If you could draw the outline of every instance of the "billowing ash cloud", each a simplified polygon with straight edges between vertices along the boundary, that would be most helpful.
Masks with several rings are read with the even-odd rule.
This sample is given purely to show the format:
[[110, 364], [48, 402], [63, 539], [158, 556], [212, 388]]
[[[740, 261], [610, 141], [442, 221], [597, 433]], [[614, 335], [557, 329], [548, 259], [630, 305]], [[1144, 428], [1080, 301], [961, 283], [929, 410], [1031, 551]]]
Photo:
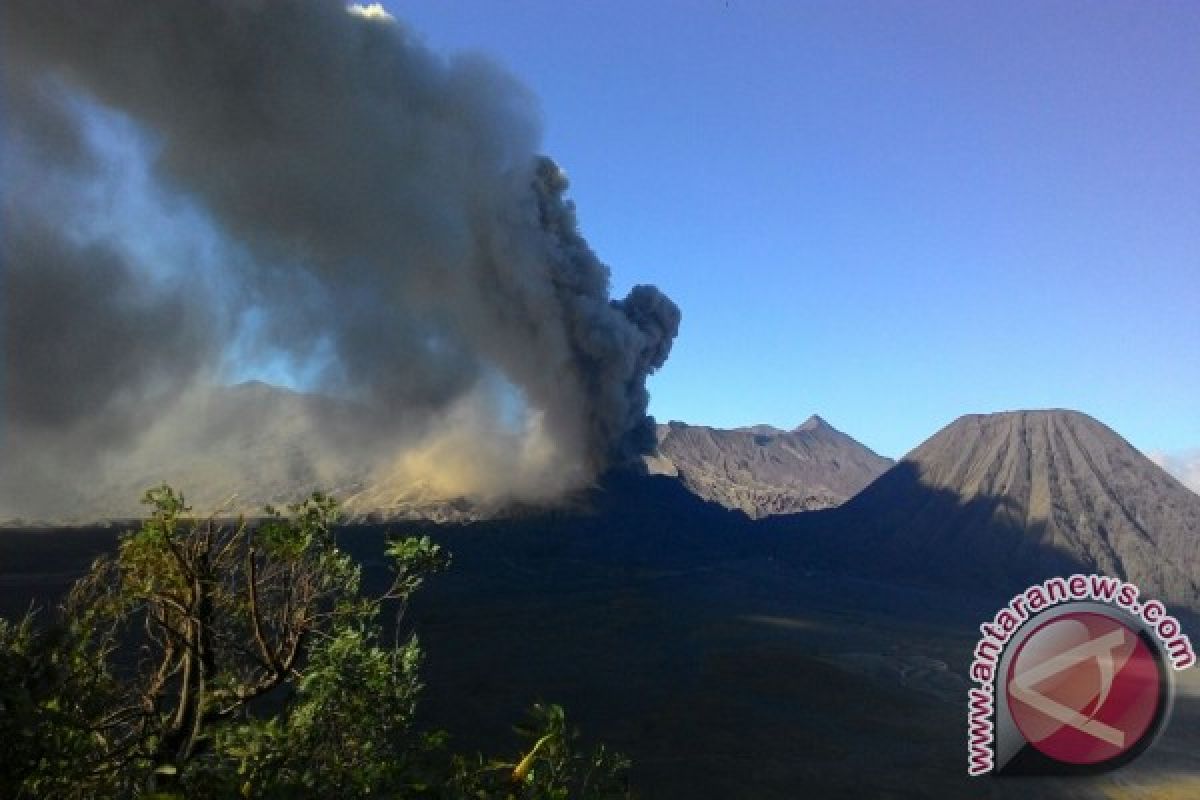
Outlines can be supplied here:
[[[209, 449], [225, 458], [246, 457], [228, 441], [256, 442], [267, 429], [305, 441], [258, 465], [272, 487], [297, 478], [361, 483], [381, 474], [463, 494], [541, 496], [585, 483], [603, 469], [653, 447], [645, 381], [666, 359], [681, 318], [675, 305], [654, 287], [638, 286], [620, 301], [609, 298], [609, 271], [580, 235], [563, 171], [538, 153], [539, 129], [535, 101], [512, 78], [479, 56], [441, 59], [380, 8], [320, 2], [233, 0], [9, 0], [0, 13], [3, 84], [3, 448], [0, 458], [0, 515], [45, 515], [84, 483], [119, 474], [153, 479]], [[218, 386], [226, 376], [279, 364], [337, 402], [267, 393], [260, 408]]]

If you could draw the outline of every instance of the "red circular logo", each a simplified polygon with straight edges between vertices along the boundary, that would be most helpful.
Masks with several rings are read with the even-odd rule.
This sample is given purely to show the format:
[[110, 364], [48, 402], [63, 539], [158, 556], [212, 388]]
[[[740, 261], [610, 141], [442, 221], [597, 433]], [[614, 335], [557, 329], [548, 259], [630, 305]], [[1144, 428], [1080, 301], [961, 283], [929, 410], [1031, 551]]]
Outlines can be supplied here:
[[1067, 764], [1092, 765], [1121, 757], [1152, 734], [1164, 693], [1157, 657], [1134, 629], [1117, 619], [1098, 612], [1077, 612], [1060, 615], [1035, 629], [1021, 644], [1008, 669], [1006, 688], [1011, 717], [1027, 742], [1048, 757]]

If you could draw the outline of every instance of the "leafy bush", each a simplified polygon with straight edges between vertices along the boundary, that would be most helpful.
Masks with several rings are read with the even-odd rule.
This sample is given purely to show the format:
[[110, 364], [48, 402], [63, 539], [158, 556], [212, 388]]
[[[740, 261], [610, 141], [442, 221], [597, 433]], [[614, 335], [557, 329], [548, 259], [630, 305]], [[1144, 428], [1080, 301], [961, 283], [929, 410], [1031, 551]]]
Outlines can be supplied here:
[[[516, 761], [451, 754], [444, 733], [419, 731], [414, 724], [422, 653], [416, 634], [403, 629], [403, 609], [427, 577], [449, 566], [449, 555], [427, 537], [406, 538], [388, 544], [394, 579], [382, 596], [368, 597], [361, 592], [361, 569], [335, 542], [336, 503], [318, 492], [283, 513], [271, 507], [257, 524], [193, 518], [182, 496], [166, 485], [145, 494], [151, 513], [138, 531], [123, 535], [116, 555], [101, 557], [71, 591], [55, 624], [38, 630], [31, 614], [15, 625], [0, 619], [0, 738], [7, 750], [0, 764], [0, 797], [255, 797], [511, 798], [518, 800], [628, 797], [626, 760], [602, 748], [582, 754], [561, 707], [535, 705], [528, 725], [518, 729], [527, 744]], [[396, 606], [395, 627], [386, 637], [379, 623], [385, 605]]]

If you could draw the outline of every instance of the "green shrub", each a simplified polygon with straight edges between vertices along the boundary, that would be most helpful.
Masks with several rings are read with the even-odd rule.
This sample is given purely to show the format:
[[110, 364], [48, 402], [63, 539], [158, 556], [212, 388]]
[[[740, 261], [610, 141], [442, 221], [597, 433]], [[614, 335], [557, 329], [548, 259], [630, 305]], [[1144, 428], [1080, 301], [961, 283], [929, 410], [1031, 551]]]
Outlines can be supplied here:
[[[403, 609], [427, 577], [449, 566], [449, 556], [426, 536], [389, 543], [393, 582], [381, 596], [367, 597], [361, 591], [361, 568], [334, 542], [335, 502], [319, 492], [284, 512], [270, 508], [259, 523], [194, 518], [181, 495], [165, 485], [145, 494], [151, 513], [139, 530], [123, 536], [116, 554], [100, 558], [71, 591], [55, 624], [39, 630], [31, 613], [16, 625], [0, 619], [0, 738], [7, 750], [0, 764], [0, 797], [282, 798], [311, 797], [512, 798], [516, 800], [629, 797], [624, 778], [629, 762], [603, 748], [580, 753], [561, 707], [535, 705], [528, 725], [518, 730], [527, 742], [514, 761], [451, 754], [444, 733], [420, 731], [414, 726], [422, 652], [414, 632], [404, 630]], [[397, 606], [395, 629], [385, 636], [379, 622], [385, 605]]]

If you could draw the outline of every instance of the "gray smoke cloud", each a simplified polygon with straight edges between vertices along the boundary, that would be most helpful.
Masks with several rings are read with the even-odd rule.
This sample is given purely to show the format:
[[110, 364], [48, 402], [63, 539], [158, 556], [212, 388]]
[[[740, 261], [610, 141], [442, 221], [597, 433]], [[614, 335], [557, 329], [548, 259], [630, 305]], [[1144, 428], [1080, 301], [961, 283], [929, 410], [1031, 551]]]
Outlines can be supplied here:
[[[681, 320], [677, 307], [655, 287], [637, 286], [623, 299], [610, 298], [610, 273], [581, 236], [563, 171], [538, 153], [540, 131], [534, 98], [505, 72], [479, 56], [439, 57], [382, 11], [325, 2], [233, 0], [9, 0], [0, 11], [0, 67], [3, 71], [3, 233], [4, 441], [0, 464], [0, 514], [37, 516], [85, 483], [116, 475], [158, 480], [208, 457], [211, 474], [241, 475], [229, 465], [255, 444], [271, 453], [255, 470], [281, 492], [293, 481], [426, 483], [444, 493], [541, 497], [586, 483], [602, 470], [654, 447], [645, 378], [664, 364]], [[220, 389], [223, 374], [280, 362], [337, 402], [288, 394]], [[513, 389], [521, 395], [521, 418], [510, 419]]]

